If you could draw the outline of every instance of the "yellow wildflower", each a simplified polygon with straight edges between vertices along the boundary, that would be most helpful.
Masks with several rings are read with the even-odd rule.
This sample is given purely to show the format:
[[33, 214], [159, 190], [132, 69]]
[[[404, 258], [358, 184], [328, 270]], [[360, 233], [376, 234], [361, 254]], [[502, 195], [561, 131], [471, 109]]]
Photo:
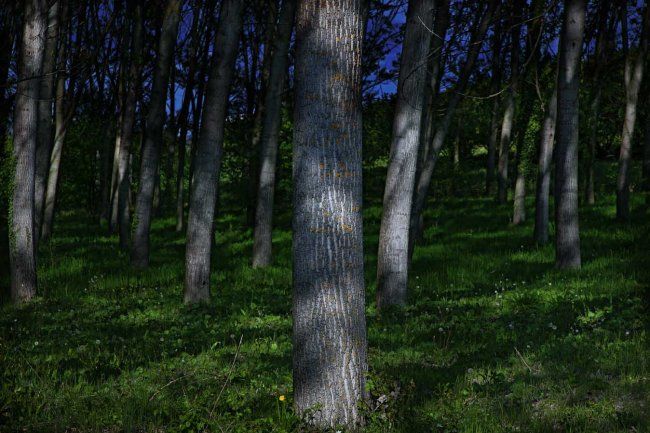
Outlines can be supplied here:
[[283, 402], [284, 400], [285, 402], [285, 397], [284, 395], [280, 395], [279, 398], [279, 400]]

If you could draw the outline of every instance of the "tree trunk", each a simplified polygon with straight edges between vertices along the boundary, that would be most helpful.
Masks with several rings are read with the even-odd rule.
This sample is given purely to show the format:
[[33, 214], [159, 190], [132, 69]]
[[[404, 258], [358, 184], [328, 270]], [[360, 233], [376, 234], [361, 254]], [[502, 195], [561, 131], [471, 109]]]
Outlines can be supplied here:
[[46, 34], [45, 49], [40, 84], [38, 107], [38, 138], [36, 150], [35, 175], [35, 209], [34, 213], [35, 225], [34, 239], [36, 244], [35, 248], [37, 252], [42, 223], [47, 178], [52, 147], [52, 108], [54, 85], [54, 71], [56, 62], [59, 27], [59, 0], [50, 5], [48, 13], [48, 24]]
[[426, 85], [426, 68], [422, 66], [429, 52], [433, 11], [433, 0], [410, 0], [408, 9], [401, 61], [389, 164], [383, 201], [383, 207], [379, 243], [377, 274], [377, 302], [379, 309], [385, 305], [402, 305], [406, 303], [408, 272], [409, 219], [412, 204], [424, 100], [422, 96]]
[[45, 37], [47, 24], [46, 15], [46, 2], [42, 0], [25, 0], [23, 7], [23, 32], [20, 43], [20, 58], [18, 66], [18, 74], [19, 80], [17, 85], [13, 127], [14, 131], [13, 146], [13, 155], [15, 163], [14, 180], [10, 221], [11, 296], [14, 302], [19, 303], [28, 301], [35, 296], [37, 288], [34, 215], [35, 161], [38, 132], [38, 107], [40, 80], [45, 47]]
[[260, 170], [255, 218], [253, 253], [252, 267], [262, 267], [267, 266], [271, 263], [272, 253], [272, 223], [279, 127], [281, 122], [282, 95], [287, 69], [288, 55], [295, 12], [295, 0], [284, 0], [281, 13], [274, 45], [273, 55], [266, 94], [265, 110], [262, 130], [261, 145]]
[[538, 171], [536, 191], [536, 214], [534, 232], [534, 239], [538, 244], [543, 245], [547, 243], [549, 239], [549, 201], [551, 177], [551, 168], [555, 135], [555, 131], [557, 111], [557, 89], [554, 89], [552, 94], [549, 99], [541, 131], [539, 148]]
[[[490, 127], [490, 135], [487, 148], [486, 193], [487, 196], [492, 196], [493, 186], [495, 178], [496, 156], [496, 146], [500, 131], [499, 126], [500, 98], [497, 94], [494, 98], [492, 105], [492, 113]], [[491, 89], [493, 94], [499, 91], [501, 84], [501, 45], [500, 28], [494, 30], [494, 38], [492, 50], [492, 60], [493, 64]]]
[[131, 260], [133, 267], [144, 268], [149, 266], [150, 231], [155, 184], [159, 167], [160, 151], [162, 144], [169, 75], [177, 36], [180, 17], [180, 0], [168, 0], [159, 41], [158, 57], [153, 79], [152, 90], [149, 109], [146, 121], [146, 138], [142, 150], [142, 154], [139, 189], [136, 201], [135, 213], [136, 223], [131, 254]]
[[59, 69], [57, 77], [55, 109], [55, 137], [49, 163], [49, 172], [47, 178], [42, 231], [42, 239], [44, 242], [50, 239], [52, 233], [54, 213], [62, 150], [67, 131], [68, 119], [66, 115], [65, 100], [65, 84], [68, 77], [64, 71], [66, 64], [66, 49], [64, 43], [60, 49], [59, 58]]
[[142, 6], [138, 3], [135, 7], [135, 14], [133, 20], [133, 29], [131, 59], [128, 82], [128, 89], [125, 98], [118, 152], [117, 188], [117, 216], [119, 228], [119, 242], [121, 250], [128, 250], [131, 227], [129, 202], [130, 204], [131, 182], [130, 170], [131, 150], [136, 106], [140, 85], [142, 67], [143, 43], [143, 25]]
[[[636, 58], [629, 52], [626, 58], [625, 72], [626, 104], [619, 159], [619, 166], [617, 184], [616, 216], [619, 221], [628, 221], [630, 216], [630, 206], [629, 202], [630, 190], [629, 186], [630, 182], [629, 166], [631, 165], [632, 153], [632, 142], [636, 119], [638, 93], [644, 72], [648, 42], [648, 33], [650, 33], [650, 8], [646, 3], [643, 21], [643, 30]], [[623, 19], [627, 19], [626, 14]], [[623, 7], [626, 8], [626, 2]]]
[[579, 133], [579, 88], [580, 62], [584, 30], [586, 0], [566, 0], [564, 13], [559, 52], [557, 123], [556, 127], [557, 141], [555, 155], [555, 226], [556, 266], [561, 269], [581, 268], [578, 204], [578, 155]]
[[216, 41], [213, 65], [208, 84], [200, 134], [194, 159], [194, 170], [191, 190], [187, 232], [185, 289], [184, 296], [185, 303], [208, 302], [210, 294], [210, 279], [211, 251], [213, 235], [212, 229], [216, 202], [217, 184], [219, 178], [225, 121], [228, 97], [233, 75], [239, 40], [243, 24], [243, 0], [224, 0], [221, 7], [219, 27], [216, 33]]
[[460, 103], [482, 45], [481, 42], [484, 38], [493, 16], [497, 15], [498, 6], [500, 2], [493, 0], [488, 3], [487, 9], [483, 14], [479, 24], [472, 33], [468, 46], [469, 50], [461, 69], [457, 83], [449, 92], [451, 96], [444, 116], [437, 126], [436, 132], [428, 146], [430, 150], [426, 151], [426, 157], [419, 172], [416, 180], [413, 203], [409, 218], [409, 248], [412, 252], [415, 239], [419, 238], [423, 230], [423, 220], [422, 216], [436, 163], [445, 140], [456, 109]]
[[[295, 411], [322, 429], [343, 426], [353, 430], [364, 421], [360, 404], [365, 396], [365, 376], [367, 369], [362, 214], [362, 174], [361, 53], [363, 34], [362, 0], [300, 0], [296, 22], [297, 40], [294, 126], [293, 198], [294, 204], [293, 227], [293, 379]], [[416, 51], [415, 57], [426, 56], [427, 42]], [[427, 22], [428, 9], [420, 9], [422, 19]], [[424, 77], [417, 80], [423, 84]]]
[[[650, 113], [648, 113], [645, 122], [644, 152], [643, 157], [642, 169], [643, 183], [643, 189], [646, 193], [646, 204], [650, 206]], [[646, 101], [650, 100], [650, 90], [650, 86], [646, 86], [649, 90], [647, 93], [648, 97]]]

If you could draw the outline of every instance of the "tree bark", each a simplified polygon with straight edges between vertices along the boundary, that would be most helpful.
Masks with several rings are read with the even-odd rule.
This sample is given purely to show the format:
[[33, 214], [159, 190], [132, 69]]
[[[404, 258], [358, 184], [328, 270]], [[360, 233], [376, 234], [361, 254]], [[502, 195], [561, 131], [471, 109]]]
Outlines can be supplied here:
[[38, 135], [38, 107], [40, 80], [45, 49], [46, 19], [46, 2], [42, 0], [25, 0], [23, 7], [23, 32], [20, 42], [20, 59], [18, 65], [18, 73], [19, 81], [17, 86], [13, 126], [14, 130], [13, 153], [15, 164], [14, 180], [10, 218], [11, 297], [14, 302], [19, 303], [28, 301], [35, 296], [37, 288], [34, 215], [35, 165], [36, 148]]
[[[619, 167], [617, 181], [616, 217], [619, 221], [628, 221], [630, 216], [630, 178], [629, 169], [632, 157], [632, 142], [636, 119], [638, 95], [644, 72], [648, 42], [648, 33], [650, 33], [650, 8], [646, 2], [643, 20], [643, 28], [640, 42], [636, 56], [632, 56], [630, 51], [626, 57], [625, 72], [626, 104], [619, 159]], [[628, 19], [625, 13], [623, 19]], [[623, 8], [627, 7], [625, 2]]]
[[149, 265], [150, 235], [154, 190], [159, 167], [160, 151], [162, 144], [168, 84], [173, 58], [180, 17], [180, 0], [168, 0], [159, 41], [158, 57], [153, 79], [149, 110], [146, 121], [146, 138], [142, 150], [139, 190], [136, 200], [135, 215], [136, 223], [131, 254], [131, 261], [133, 266], [139, 268], [145, 268]]
[[579, 133], [579, 90], [580, 62], [584, 32], [586, 0], [565, 0], [565, 6], [559, 51], [557, 123], [556, 128], [557, 141], [555, 155], [555, 226], [556, 266], [561, 269], [576, 269], [581, 267], [578, 202], [578, 155]]
[[487, 9], [483, 14], [478, 25], [473, 32], [468, 45], [469, 51], [460, 71], [459, 78], [454, 87], [449, 92], [451, 96], [444, 116], [437, 126], [436, 131], [428, 147], [422, 167], [417, 176], [409, 224], [409, 243], [413, 246], [415, 239], [420, 237], [423, 230], [423, 220], [422, 216], [436, 163], [445, 140], [452, 120], [456, 110], [462, 98], [481, 48], [483, 40], [493, 16], [497, 15], [500, 2], [493, 0], [488, 3]]
[[[61, 158], [63, 146], [67, 132], [67, 125], [70, 117], [66, 115], [65, 90], [65, 84], [68, 77], [65, 72], [67, 51], [65, 43], [62, 43], [59, 53], [59, 69], [57, 77], [56, 90], [55, 113], [55, 128], [54, 143], [50, 157], [46, 188], [42, 229], [42, 239], [44, 242], [49, 240], [52, 233], [54, 213]], [[62, 17], [67, 15], [67, 8], [64, 4], [63, 8]]]
[[557, 89], [555, 88], [550, 96], [545, 114], [540, 137], [537, 184], [536, 189], [536, 212], [534, 232], [534, 239], [538, 244], [543, 245], [547, 243], [549, 239], [549, 201], [551, 178], [551, 168], [555, 135], [555, 131], [557, 111]]
[[[367, 369], [362, 214], [362, 171], [361, 54], [364, 24], [361, 0], [300, 0], [296, 21], [297, 40], [294, 125], [293, 198], [294, 204], [293, 227], [293, 375], [295, 410], [321, 429], [342, 426], [354, 429], [364, 422], [360, 404], [365, 395], [365, 376]], [[418, 48], [415, 57], [421, 60], [428, 47], [427, 43]], [[422, 14], [432, 12], [426, 9], [418, 9]]]
[[119, 229], [119, 245], [122, 250], [128, 250], [131, 230], [130, 209], [131, 178], [130, 174], [131, 148], [135, 118], [135, 114], [140, 85], [142, 67], [143, 43], [143, 23], [142, 6], [139, 2], [135, 7], [135, 12], [133, 20], [133, 27], [131, 57], [131, 62], [129, 70], [128, 85], [123, 108], [122, 123], [120, 130], [118, 157], [117, 184], [116, 192], [117, 198], [117, 217]]
[[379, 243], [377, 274], [377, 300], [378, 308], [388, 305], [402, 305], [406, 303], [408, 272], [409, 221], [412, 203], [424, 102], [423, 94], [425, 90], [427, 74], [425, 66], [430, 44], [434, 1], [430, 0], [411, 0], [408, 7], [406, 28], [401, 59], [397, 98], [393, 126], [393, 136], [391, 145], [390, 158], [384, 193]]
[[217, 192], [217, 183], [219, 178], [225, 121], [228, 97], [233, 75], [239, 40], [243, 24], [243, 0], [224, 0], [221, 7], [219, 27], [216, 33], [215, 58], [209, 78], [199, 140], [194, 159], [194, 172], [191, 186], [190, 205], [187, 232], [185, 289], [184, 296], [185, 303], [208, 302], [210, 294], [210, 283], [211, 251], [213, 235], [212, 230]]
[[[499, 118], [500, 109], [501, 105], [499, 96], [495, 96], [492, 105], [492, 114], [490, 126], [490, 135], [487, 148], [487, 156], [486, 187], [485, 189], [487, 197], [493, 195], [493, 185], [495, 180], [496, 156], [496, 146], [500, 131]], [[497, 93], [501, 85], [501, 43], [500, 30], [498, 27], [495, 31], [492, 52], [492, 86], [491, 84], [492, 93]]]
[[50, 156], [52, 149], [52, 110], [56, 57], [59, 29], [59, 0], [50, 5], [48, 12], [46, 38], [38, 105], [38, 138], [36, 150], [35, 175], [35, 228], [34, 239], [36, 244], [35, 249], [37, 251], [42, 224], [46, 185], [49, 168]]
[[280, 14], [280, 19], [275, 40], [266, 96], [261, 142], [260, 171], [257, 193], [254, 234], [253, 254], [252, 267], [262, 267], [267, 266], [271, 263], [272, 253], [272, 224], [279, 128], [281, 121], [282, 95], [288, 62], [288, 55], [295, 12], [295, 0], [284, 0]]

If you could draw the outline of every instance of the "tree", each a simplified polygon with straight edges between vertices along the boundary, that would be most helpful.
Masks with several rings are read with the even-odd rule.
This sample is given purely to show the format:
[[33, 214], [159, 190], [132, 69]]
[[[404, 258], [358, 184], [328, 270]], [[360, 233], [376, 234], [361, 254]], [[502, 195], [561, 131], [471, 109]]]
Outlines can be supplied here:
[[146, 121], [146, 137], [142, 150], [142, 156], [139, 187], [135, 207], [136, 227], [134, 232], [131, 259], [133, 266], [143, 268], [149, 266], [149, 255], [150, 243], [149, 236], [151, 221], [155, 181], [159, 168], [160, 150], [162, 146], [163, 130], [169, 77], [172, 64], [180, 17], [180, 0], [168, 0], [165, 12], [159, 41], [158, 56], [154, 73], [149, 110]]
[[536, 190], [536, 213], [534, 231], [534, 239], [538, 244], [543, 245], [547, 243], [549, 238], [549, 201], [551, 174], [551, 166], [553, 155], [557, 110], [557, 90], [554, 89], [548, 101], [540, 134], [540, 139], [538, 163], [538, 172]]
[[57, 0], [49, 6], [44, 56], [40, 84], [38, 107], [38, 138], [36, 151], [35, 172], [35, 209], [34, 213], [35, 223], [35, 241], [38, 246], [42, 222], [47, 180], [49, 168], [50, 156], [52, 149], [52, 107], [55, 75], [54, 71], [57, 58], [57, 50], [59, 27], [59, 1]]
[[35, 161], [38, 131], [38, 105], [40, 86], [40, 77], [42, 70], [45, 47], [45, 38], [47, 22], [46, 13], [46, 2], [42, 0], [26, 0], [23, 5], [23, 32], [20, 41], [20, 59], [18, 67], [18, 75], [19, 79], [16, 92], [13, 127], [14, 131], [13, 154], [15, 165], [13, 191], [10, 215], [10, 252], [11, 274], [11, 296], [13, 301], [18, 303], [28, 301], [35, 296], [37, 287], [34, 219]]
[[434, 170], [439, 156], [446, 139], [451, 122], [462, 99], [482, 46], [483, 41], [493, 16], [497, 14], [500, 7], [500, 0], [491, 0], [486, 7], [482, 4], [478, 5], [482, 13], [477, 25], [471, 32], [467, 54], [460, 68], [458, 79], [453, 87], [448, 91], [450, 95], [445, 114], [436, 126], [435, 133], [427, 147], [431, 149], [421, 153], [422, 160], [420, 164], [421, 168], [418, 172], [410, 217], [409, 237], [410, 251], [413, 251], [412, 245], [422, 232], [423, 228], [423, 220], [422, 215], [426, 202]]
[[502, 60], [501, 56], [502, 44], [501, 31], [497, 22], [493, 37], [492, 46], [492, 66], [491, 89], [492, 93], [495, 94], [492, 104], [489, 141], [487, 148], [487, 159], [486, 182], [485, 194], [490, 197], [493, 193], [493, 186], [495, 178], [496, 158], [496, 146], [500, 131], [499, 116], [501, 105], [500, 96], [498, 94], [501, 84], [501, 68]]
[[214, 58], [207, 87], [206, 97], [201, 124], [201, 129], [194, 158], [194, 171], [191, 185], [190, 206], [188, 220], [186, 250], [186, 267], [184, 301], [188, 303], [207, 302], [210, 295], [210, 265], [213, 234], [213, 225], [220, 168], [227, 103], [231, 83], [233, 77], [238, 45], [243, 24], [243, 0], [224, 0], [222, 3], [218, 29], [216, 33]]
[[275, 189], [275, 178], [278, 144], [278, 137], [281, 118], [282, 96], [288, 61], [288, 55], [295, 12], [295, 0], [284, 0], [282, 6], [273, 52], [266, 96], [261, 142], [260, 173], [257, 194], [257, 201], [255, 219], [253, 253], [253, 267], [262, 267], [270, 264], [272, 255], [272, 227], [273, 205]]
[[426, 61], [430, 44], [433, 13], [433, 0], [411, 0], [408, 7], [406, 28], [402, 52], [389, 165], [384, 193], [379, 243], [377, 274], [377, 303], [380, 308], [385, 305], [400, 305], [406, 302], [408, 270], [409, 221], [412, 202], [424, 102], [423, 94], [426, 86]]
[[555, 188], [556, 266], [561, 269], [569, 269], [580, 268], [581, 262], [578, 205], [578, 155], [579, 133], [579, 91], [580, 63], [584, 30], [586, 0], [565, 0], [559, 52], [559, 62], [557, 92], [557, 110], [555, 164]]
[[[616, 194], [617, 194], [616, 207], [616, 215], [618, 220], [625, 221], [629, 220], [630, 208], [629, 200], [630, 192], [630, 182], [629, 167], [631, 163], [631, 156], [632, 142], [636, 119], [638, 94], [643, 76], [648, 48], [648, 39], [650, 31], [650, 8], [645, 1], [642, 32], [637, 53], [634, 57], [626, 45], [624, 48], [627, 52], [625, 63], [625, 82], [626, 98], [624, 122], [622, 131]], [[623, 5], [622, 21], [624, 21], [623, 30], [623, 40], [627, 41], [627, 1]]]
[[[300, 0], [296, 22], [297, 41], [294, 125], [293, 199], [294, 203], [293, 228], [293, 376], [295, 407], [298, 413], [310, 416], [313, 423], [321, 427], [345, 426], [352, 428], [361, 424], [363, 416], [359, 406], [365, 395], [366, 351], [365, 297], [363, 264], [362, 189], [361, 49], [363, 37], [363, 24], [362, 0]], [[429, 43], [423, 45], [417, 53], [424, 53]]]

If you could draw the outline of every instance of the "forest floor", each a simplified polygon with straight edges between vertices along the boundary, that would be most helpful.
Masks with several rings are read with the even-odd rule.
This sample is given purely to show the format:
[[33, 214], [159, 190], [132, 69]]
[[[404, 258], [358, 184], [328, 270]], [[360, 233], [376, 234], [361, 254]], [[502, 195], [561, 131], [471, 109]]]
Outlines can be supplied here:
[[[614, 224], [613, 197], [600, 196], [598, 205], [580, 210], [583, 268], [579, 273], [553, 270], [553, 244], [538, 248], [531, 240], [532, 220], [516, 228], [508, 223], [511, 209], [484, 198], [442, 199], [428, 210], [426, 234], [413, 259], [410, 306], [403, 311], [378, 316], [374, 302], [374, 280], [380, 207], [370, 202], [365, 211], [369, 377], [368, 432], [645, 432], [650, 428], [650, 349], [647, 341], [650, 295], [649, 220], [638, 197], [631, 224]], [[151, 269], [139, 272], [129, 268], [127, 255], [120, 252], [115, 239], [76, 212], [59, 216], [54, 239], [40, 251], [39, 275], [42, 297], [20, 309], [6, 305], [0, 309], [0, 431], [284, 432], [301, 428], [292, 411], [291, 348], [291, 241], [288, 214], [280, 217], [274, 237], [275, 266], [254, 270], [249, 267], [252, 244], [250, 232], [241, 230], [241, 219], [228, 214], [219, 218], [212, 279], [213, 297], [209, 306], [189, 308], [182, 305], [183, 241], [170, 218], [154, 222]]]

